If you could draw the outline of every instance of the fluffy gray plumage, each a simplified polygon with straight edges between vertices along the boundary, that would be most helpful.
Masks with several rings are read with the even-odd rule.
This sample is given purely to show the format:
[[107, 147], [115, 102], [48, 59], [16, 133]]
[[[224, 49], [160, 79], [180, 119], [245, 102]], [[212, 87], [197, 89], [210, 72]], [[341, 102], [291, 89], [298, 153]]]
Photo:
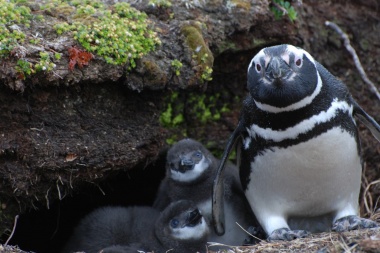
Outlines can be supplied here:
[[[152, 206], [161, 210], [166, 207], [169, 203], [182, 199], [186, 199], [194, 201], [208, 220], [211, 221], [211, 213], [212, 185], [219, 162], [202, 144], [192, 139], [188, 138], [180, 141], [172, 146], [167, 153], [166, 171], [166, 175], [161, 184], [155, 202]], [[236, 166], [229, 164], [229, 169], [224, 177], [224, 197], [226, 205], [226, 233], [222, 236], [218, 236], [212, 231], [210, 235], [209, 241], [224, 243], [230, 245], [242, 245], [247, 235], [236, 223], [240, 224], [244, 229], [257, 224], [248, 203], [245, 198], [241, 185], [239, 181], [238, 170]]]
[[71, 238], [64, 249], [62, 253], [70, 253], [78, 251], [83, 251], [87, 253], [96, 253], [103, 249], [106, 252], [122, 252], [153, 251], [159, 253], [168, 251], [181, 253], [206, 252], [206, 243], [209, 231], [208, 226], [196, 206], [190, 201], [183, 200], [172, 203], [161, 212], [151, 207], [104, 207], [97, 209], [85, 217], [76, 228]]

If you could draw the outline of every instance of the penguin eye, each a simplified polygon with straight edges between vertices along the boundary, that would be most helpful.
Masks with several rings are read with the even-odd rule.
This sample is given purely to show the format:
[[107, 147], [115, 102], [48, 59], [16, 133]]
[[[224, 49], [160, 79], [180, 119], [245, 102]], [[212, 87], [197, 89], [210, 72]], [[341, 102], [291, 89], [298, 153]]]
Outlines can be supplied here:
[[195, 157], [200, 158], [202, 157], [202, 153], [200, 151], [196, 151], [194, 154]]
[[170, 222], [170, 226], [173, 228], [175, 228], [179, 225], [179, 221], [176, 219], [172, 219]]
[[260, 73], [262, 68], [260, 64], [258, 63], [256, 63], [256, 68], [257, 72], [259, 72]]
[[301, 67], [302, 63], [302, 59], [300, 58], [296, 59], [295, 62], [296, 66]]

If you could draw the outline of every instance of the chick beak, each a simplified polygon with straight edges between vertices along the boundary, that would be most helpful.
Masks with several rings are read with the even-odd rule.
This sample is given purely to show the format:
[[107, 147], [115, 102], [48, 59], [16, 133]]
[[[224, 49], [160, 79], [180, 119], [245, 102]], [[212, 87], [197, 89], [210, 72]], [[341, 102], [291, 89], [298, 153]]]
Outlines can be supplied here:
[[185, 172], [193, 169], [195, 164], [194, 163], [192, 160], [186, 159], [181, 159], [178, 170], [183, 173]]
[[202, 218], [202, 214], [200, 212], [198, 208], [189, 213], [184, 226], [193, 227], [200, 223]]

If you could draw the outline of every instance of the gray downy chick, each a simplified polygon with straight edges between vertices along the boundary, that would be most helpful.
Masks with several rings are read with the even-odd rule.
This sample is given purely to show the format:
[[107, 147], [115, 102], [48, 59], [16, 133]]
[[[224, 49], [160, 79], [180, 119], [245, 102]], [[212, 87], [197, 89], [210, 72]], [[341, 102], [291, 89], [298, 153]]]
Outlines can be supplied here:
[[168, 251], [182, 253], [206, 252], [206, 245], [209, 232], [209, 227], [198, 208], [192, 201], [182, 200], [172, 203], [161, 212], [151, 207], [143, 207], [139, 206], [131, 207], [104, 207], [97, 209], [81, 220], [80, 224], [76, 227], [72, 236], [62, 253], [70, 253], [79, 251], [83, 251], [87, 253], [96, 253], [102, 250], [105, 252], [124, 252], [153, 251], [159, 253], [163, 253]]
[[[153, 206], [161, 210], [166, 207], [169, 203], [182, 199], [190, 200], [195, 202], [209, 222], [211, 222], [212, 196], [212, 187], [219, 161], [200, 143], [190, 138], [186, 138], [173, 145], [168, 151], [166, 161], [166, 175], [160, 185], [157, 196]], [[228, 164], [229, 167], [223, 181], [224, 187], [224, 194], [226, 213], [226, 233], [222, 236], [218, 236], [213, 230], [208, 241], [234, 245], [242, 245], [247, 237], [247, 233], [236, 224], [237, 223], [245, 229], [256, 225], [257, 223], [246, 199], [238, 178], [238, 170], [236, 166]]]

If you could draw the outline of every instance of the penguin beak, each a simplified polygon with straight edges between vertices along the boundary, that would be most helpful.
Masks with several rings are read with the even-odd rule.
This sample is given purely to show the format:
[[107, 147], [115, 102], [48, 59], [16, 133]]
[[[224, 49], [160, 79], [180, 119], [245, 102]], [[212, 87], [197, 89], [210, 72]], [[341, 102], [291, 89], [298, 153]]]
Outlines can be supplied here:
[[278, 79], [281, 78], [283, 73], [282, 74], [281, 63], [281, 59], [280, 61], [279, 57], [273, 57], [270, 62], [267, 70], [268, 74], [271, 74], [274, 79]]
[[186, 226], [193, 227], [200, 223], [202, 218], [202, 214], [200, 212], [198, 208], [189, 213], [185, 223], [183, 226], [184, 227]]
[[195, 164], [194, 163], [192, 160], [186, 159], [181, 159], [178, 169], [179, 171], [183, 173], [189, 170], [192, 170], [193, 169]]

